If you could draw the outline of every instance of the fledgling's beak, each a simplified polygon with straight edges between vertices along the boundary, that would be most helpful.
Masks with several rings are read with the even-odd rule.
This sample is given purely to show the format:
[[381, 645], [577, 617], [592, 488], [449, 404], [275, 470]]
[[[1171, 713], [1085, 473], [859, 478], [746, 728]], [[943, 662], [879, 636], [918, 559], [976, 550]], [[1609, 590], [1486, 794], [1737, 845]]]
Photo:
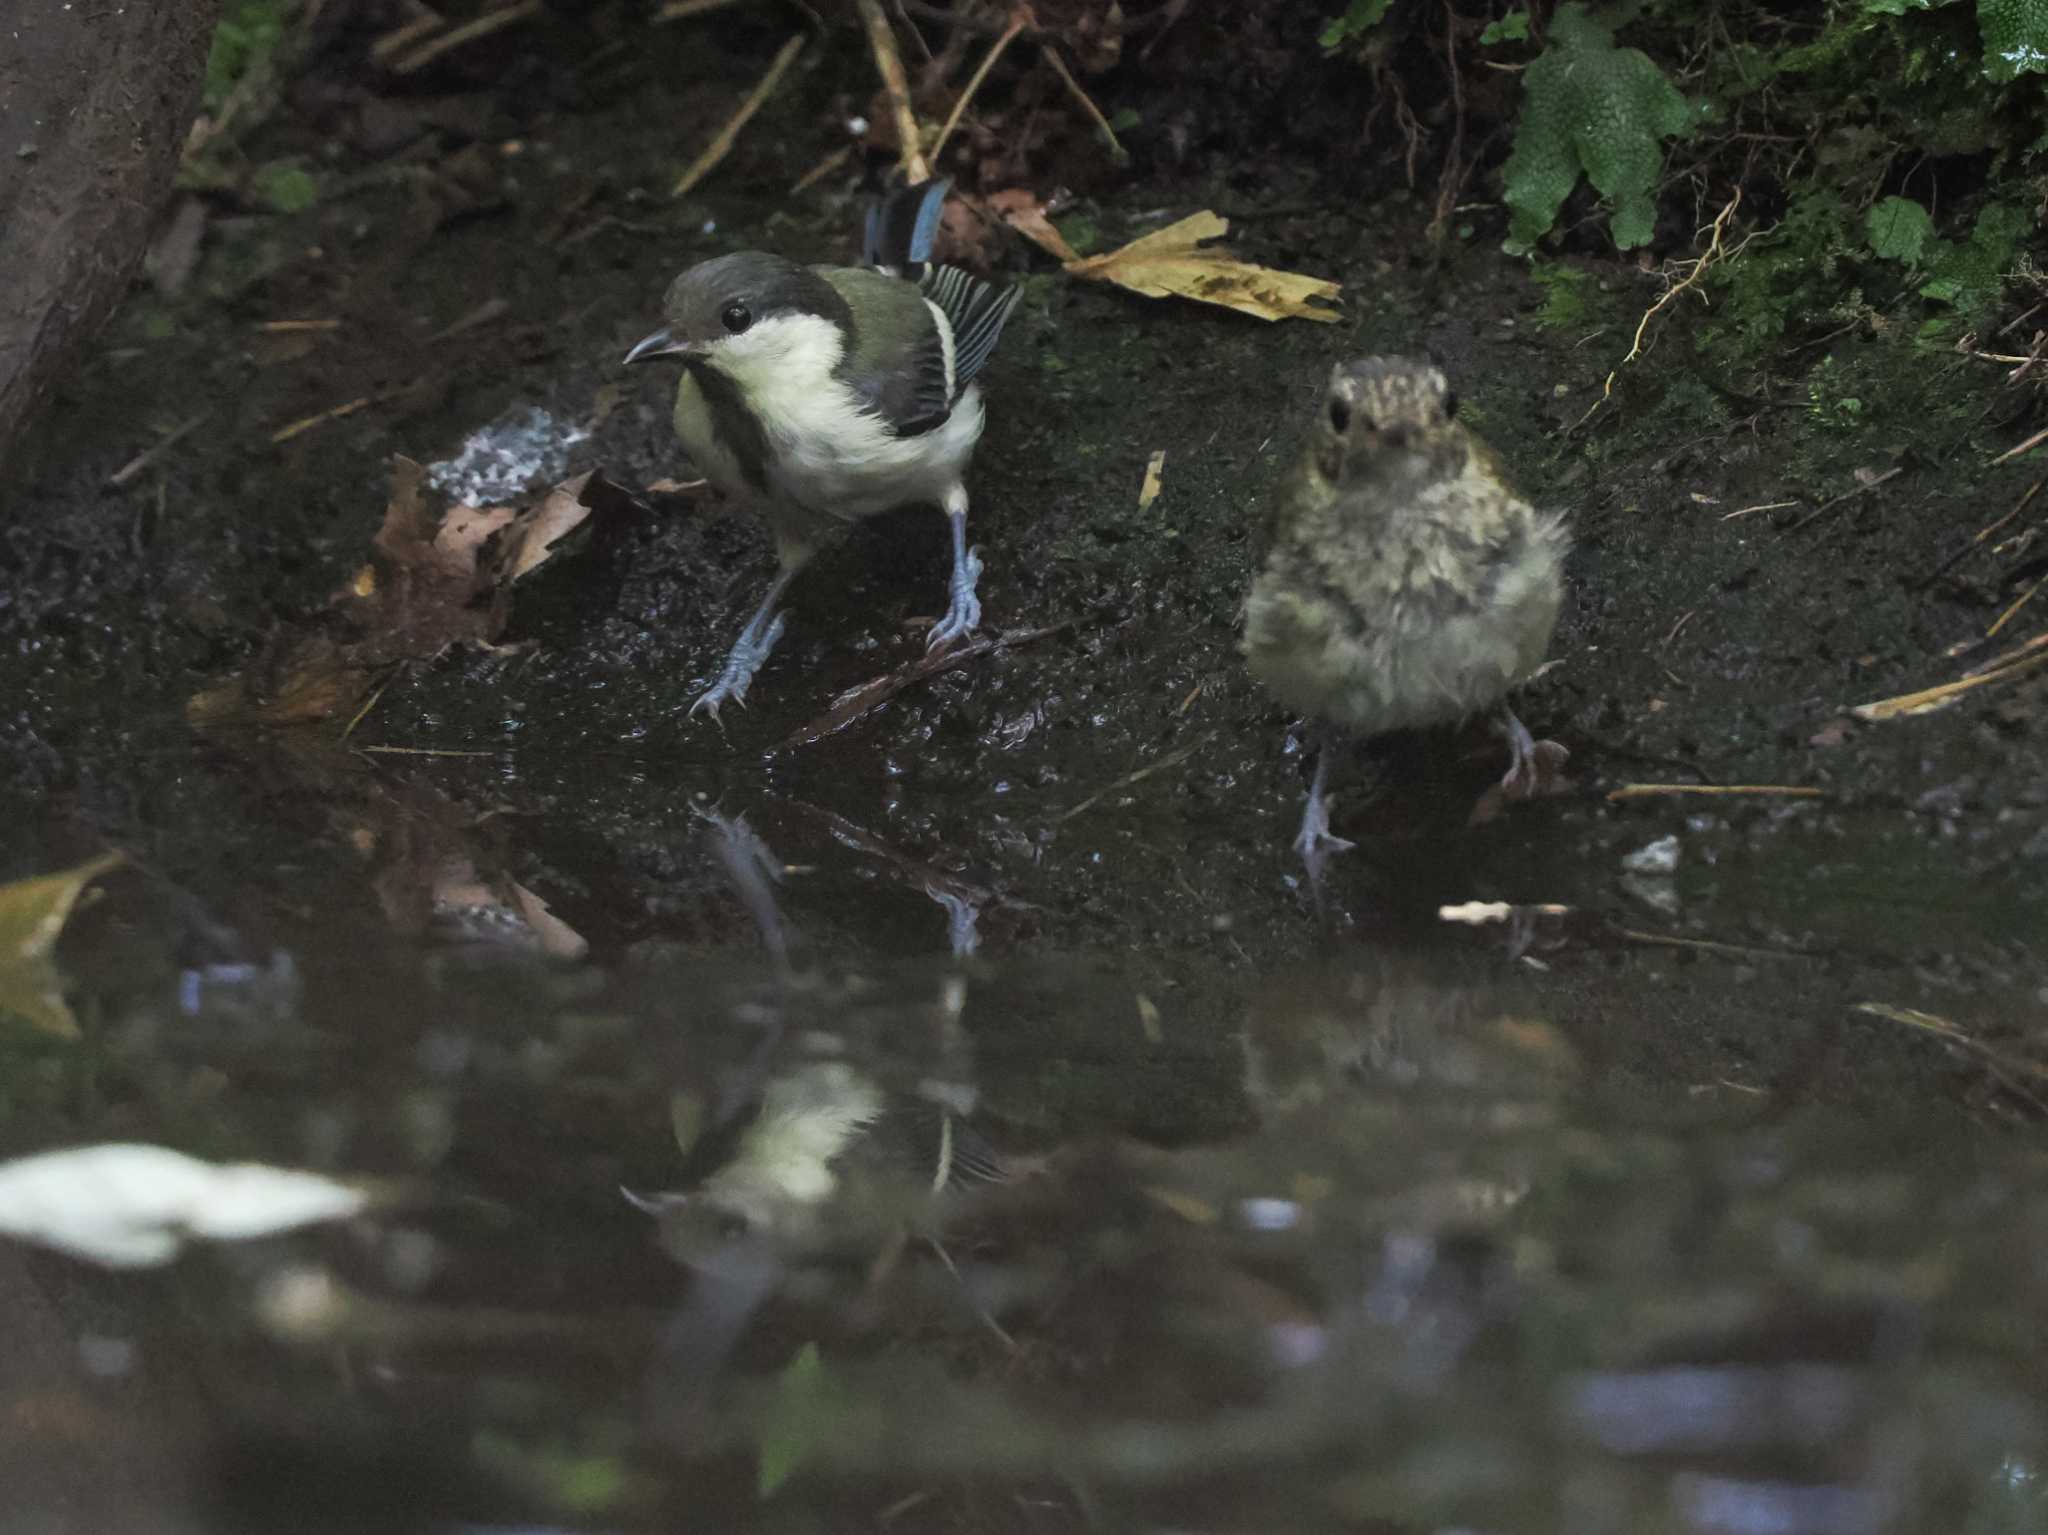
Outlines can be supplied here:
[[699, 349], [692, 343], [676, 340], [666, 328], [649, 335], [632, 347], [623, 360], [624, 365], [647, 361], [661, 356], [691, 353]]

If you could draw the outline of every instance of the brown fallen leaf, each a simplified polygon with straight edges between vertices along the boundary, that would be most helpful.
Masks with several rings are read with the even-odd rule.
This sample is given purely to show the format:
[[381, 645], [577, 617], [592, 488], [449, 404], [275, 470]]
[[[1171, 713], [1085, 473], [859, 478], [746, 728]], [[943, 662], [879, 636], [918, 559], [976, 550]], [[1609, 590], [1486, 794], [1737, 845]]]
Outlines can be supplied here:
[[124, 861], [119, 852], [105, 854], [62, 872], [0, 884], [0, 1015], [17, 1017], [39, 1032], [63, 1038], [77, 1037], [79, 1028], [63, 998], [61, 979], [52, 960], [52, 951], [64, 925], [91, 881]]
[[1016, 188], [989, 194], [984, 200], [985, 206], [999, 219], [1066, 265], [1083, 259], [1073, 250], [1047, 216], [1046, 206], [1027, 190]]
[[427, 502], [424, 468], [402, 457], [394, 465], [392, 492], [368, 562], [304, 625], [284, 635], [265, 657], [238, 677], [193, 696], [186, 709], [194, 724], [301, 724], [354, 716], [372, 688], [399, 662], [434, 659], [454, 645], [493, 645], [509, 622], [514, 586], [547, 561], [596, 507], [630, 505], [631, 495], [594, 471], [566, 481], [526, 506], [454, 506], [437, 515]]
[[1339, 302], [1340, 284], [1245, 262], [1216, 246], [1202, 244], [1227, 234], [1229, 221], [1211, 211], [1202, 211], [1104, 255], [1066, 262], [1065, 271], [1079, 278], [1110, 282], [1149, 297], [1178, 296], [1227, 307], [1265, 319], [1301, 318], [1329, 323], [1341, 318], [1335, 309], [1310, 303], [1312, 299]]

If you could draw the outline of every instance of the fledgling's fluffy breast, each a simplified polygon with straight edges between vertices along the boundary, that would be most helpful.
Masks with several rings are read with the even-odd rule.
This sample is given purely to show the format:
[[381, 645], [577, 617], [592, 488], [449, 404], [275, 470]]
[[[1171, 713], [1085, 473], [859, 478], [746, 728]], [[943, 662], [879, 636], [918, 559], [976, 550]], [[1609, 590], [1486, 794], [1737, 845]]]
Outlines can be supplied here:
[[1244, 648], [1254, 676], [1292, 708], [1360, 733], [1455, 721], [1493, 705], [1540, 664], [1562, 599], [1561, 565], [1567, 542], [1559, 519], [1538, 513], [1508, 485], [1492, 452], [1457, 419], [1457, 398], [1435, 366], [1399, 358], [1366, 358], [1334, 369], [1302, 460], [1267, 516], [1264, 559], [1247, 604]]

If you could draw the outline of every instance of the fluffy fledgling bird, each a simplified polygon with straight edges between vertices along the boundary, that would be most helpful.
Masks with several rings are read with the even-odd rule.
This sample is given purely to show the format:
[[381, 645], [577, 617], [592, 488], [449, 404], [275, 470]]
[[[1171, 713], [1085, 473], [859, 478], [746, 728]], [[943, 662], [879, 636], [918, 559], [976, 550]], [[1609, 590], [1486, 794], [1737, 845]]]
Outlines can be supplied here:
[[676, 356], [684, 366], [674, 408], [674, 428], [691, 458], [719, 490], [750, 502], [766, 516], [775, 538], [781, 570], [737, 640], [715, 682], [692, 704], [692, 714], [738, 700], [784, 630], [777, 607], [792, 578], [823, 543], [852, 522], [905, 504], [934, 503], [947, 513], [954, 545], [949, 609], [929, 634], [932, 646], [965, 635], [978, 626], [980, 558], [966, 543], [966, 469], [985, 422], [977, 383], [1020, 293], [929, 262], [948, 184], [937, 180], [904, 189], [879, 203], [868, 217], [863, 266], [805, 266], [765, 252], [738, 252], [701, 263], [676, 278], [663, 300], [664, 326], [631, 348], [626, 363]]
[[1513, 759], [1502, 783], [1512, 793], [1536, 786], [1536, 743], [1505, 702], [1508, 691], [1535, 671], [1543, 659], [1561, 605], [1567, 536], [1559, 516], [1538, 512], [1511, 488], [1494, 453], [1457, 418], [1457, 400], [1441, 371], [1426, 362], [1375, 356], [1335, 367], [1306, 452], [1264, 519], [1262, 561], [1247, 602], [1244, 650], [1253, 674], [1279, 699], [1320, 726], [1325, 736], [1296, 847], [1313, 863], [1324, 849], [1351, 846], [1330, 834], [1326, 796], [1330, 736], [1369, 736], [1392, 730], [1452, 723], [1495, 708]]

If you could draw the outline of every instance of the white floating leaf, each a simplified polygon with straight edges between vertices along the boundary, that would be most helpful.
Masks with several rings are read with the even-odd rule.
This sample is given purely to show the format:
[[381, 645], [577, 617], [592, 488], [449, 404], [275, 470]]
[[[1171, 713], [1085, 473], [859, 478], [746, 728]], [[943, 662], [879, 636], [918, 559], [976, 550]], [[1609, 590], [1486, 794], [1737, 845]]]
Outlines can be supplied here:
[[210, 1164], [161, 1147], [118, 1143], [56, 1151], [0, 1164], [0, 1234], [35, 1242], [114, 1268], [149, 1267], [170, 1261], [187, 1239], [242, 1240], [354, 1215], [368, 1203], [367, 1193], [314, 1174], [256, 1164]]

